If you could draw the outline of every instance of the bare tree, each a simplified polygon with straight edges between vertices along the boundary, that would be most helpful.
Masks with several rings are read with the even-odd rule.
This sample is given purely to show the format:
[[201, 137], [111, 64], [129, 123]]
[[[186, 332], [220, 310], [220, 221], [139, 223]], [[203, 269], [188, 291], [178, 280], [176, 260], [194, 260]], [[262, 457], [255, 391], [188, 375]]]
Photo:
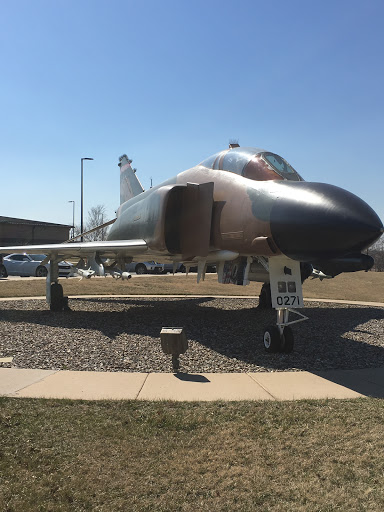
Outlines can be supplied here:
[[77, 223], [74, 227], [74, 237], [79, 237], [77, 236], [81, 235], [81, 230], [80, 225], [77, 225]]
[[[104, 205], [97, 205], [90, 208], [88, 212], [88, 216], [85, 227], [85, 231], [88, 231], [107, 222], [106, 213], [106, 209]], [[89, 234], [84, 236], [84, 241], [92, 241], [105, 240], [107, 236], [108, 230], [108, 225], [107, 227], [101, 228]]]
[[375, 242], [369, 249], [369, 254], [373, 257], [375, 262], [373, 267], [372, 270], [379, 272], [384, 272], [384, 234], [380, 239]]

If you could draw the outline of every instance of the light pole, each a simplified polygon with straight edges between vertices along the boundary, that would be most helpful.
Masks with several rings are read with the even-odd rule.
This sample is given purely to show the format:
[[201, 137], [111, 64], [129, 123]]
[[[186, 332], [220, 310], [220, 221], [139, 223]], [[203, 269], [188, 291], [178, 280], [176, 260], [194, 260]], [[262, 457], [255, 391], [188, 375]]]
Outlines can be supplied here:
[[73, 212], [72, 229], [72, 238], [74, 238], [74, 229], [75, 225], [74, 227], [75, 213], [75, 201], [73, 200], [71, 200], [67, 202], [74, 204], [73, 205]]
[[[81, 158], [81, 235], [83, 232], [83, 161], [86, 160], [93, 160], [93, 158], [84, 157], [86, 158]], [[81, 236], [81, 242], [83, 242], [83, 236]]]

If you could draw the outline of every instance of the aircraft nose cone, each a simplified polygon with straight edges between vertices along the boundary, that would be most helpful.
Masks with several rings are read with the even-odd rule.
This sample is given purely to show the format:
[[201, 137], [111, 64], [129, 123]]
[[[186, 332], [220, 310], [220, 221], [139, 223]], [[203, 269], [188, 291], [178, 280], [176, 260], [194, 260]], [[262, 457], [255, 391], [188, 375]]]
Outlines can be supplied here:
[[304, 261], [332, 258], [353, 252], [360, 252], [378, 239], [383, 232], [383, 224], [373, 209], [357, 196], [341, 188], [321, 183], [297, 182], [282, 182], [279, 186], [278, 197], [271, 211], [271, 229], [273, 240], [282, 252], [293, 259]]

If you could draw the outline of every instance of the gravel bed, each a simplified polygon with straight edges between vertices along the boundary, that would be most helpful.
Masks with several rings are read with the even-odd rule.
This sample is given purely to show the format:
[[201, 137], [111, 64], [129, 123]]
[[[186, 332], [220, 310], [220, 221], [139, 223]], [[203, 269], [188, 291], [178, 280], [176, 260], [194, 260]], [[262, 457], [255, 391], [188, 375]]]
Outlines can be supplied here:
[[304, 311], [310, 320], [293, 326], [295, 338], [295, 351], [290, 354], [267, 354], [264, 350], [262, 339], [264, 328], [275, 321], [275, 312], [257, 310], [258, 300], [238, 298], [128, 299], [99, 298], [95, 299], [70, 299], [71, 312], [50, 313], [44, 300], [5, 301], [0, 303], [0, 357], [14, 356], [13, 363], [0, 363], [0, 367], [137, 372], [172, 372], [170, 357], [163, 354], [160, 345], [160, 331], [162, 327], [184, 327], [189, 341], [189, 350], [180, 357], [182, 371], [191, 373], [265, 371], [352, 369], [384, 366], [384, 308], [324, 303], [308, 303]]

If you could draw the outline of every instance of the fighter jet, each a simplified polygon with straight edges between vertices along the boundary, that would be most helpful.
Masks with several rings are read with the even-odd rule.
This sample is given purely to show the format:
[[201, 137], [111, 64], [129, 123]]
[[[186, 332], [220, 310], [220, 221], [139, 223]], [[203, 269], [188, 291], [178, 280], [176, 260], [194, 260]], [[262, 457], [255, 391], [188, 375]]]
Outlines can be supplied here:
[[[260, 307], [274, 307], [277, 312], [277, 323], [265, 329], [263, 341], [267, 352], [292, 352], [294, 341], [290, 325], [308, 318], [294, 308], [303, 308], [302, 282], [311, 275], [319, 277], [333, 277], [343, 272], [370, 270], [374, 260], [362, 252], [379, 238], [383, 232], [383, 224], [375, 212], [359, 197], [341, 188], [324, 183], [306, 182], [284, 158], [267, 150], [230, 144], [229, 148], [214, 154], [199, 164], [144, 192], [127, 155], [120, 156], [120, 205], [106, 241], [94, 242], [72, 242], [61, 244], [0, 247], [0, 253], [45, 253], [50, 264], [50, 271], [47, 277], [46, 297], [52, 311], [61, 310], [67, 305], [58, 278], [58, 262], [69, 257], [80, 257], [79, 273], [88, 277], [93, 274], [102, 275], [109, 272], [116, 277], [128, 278], [124, 265], [135, 259], [154, 259], [161, 262], [183, 263], [186, 268], [198, 266], [197, 281], [204, 280], [206, 265], [216, 264], [219, 283], [246, 285], [251, 281], [264, 282], [260, 298]], [[84, 268], [84, 259], [88, 261], [89, 268]], [[297, 315], [292, 321], [290, 313]]]

